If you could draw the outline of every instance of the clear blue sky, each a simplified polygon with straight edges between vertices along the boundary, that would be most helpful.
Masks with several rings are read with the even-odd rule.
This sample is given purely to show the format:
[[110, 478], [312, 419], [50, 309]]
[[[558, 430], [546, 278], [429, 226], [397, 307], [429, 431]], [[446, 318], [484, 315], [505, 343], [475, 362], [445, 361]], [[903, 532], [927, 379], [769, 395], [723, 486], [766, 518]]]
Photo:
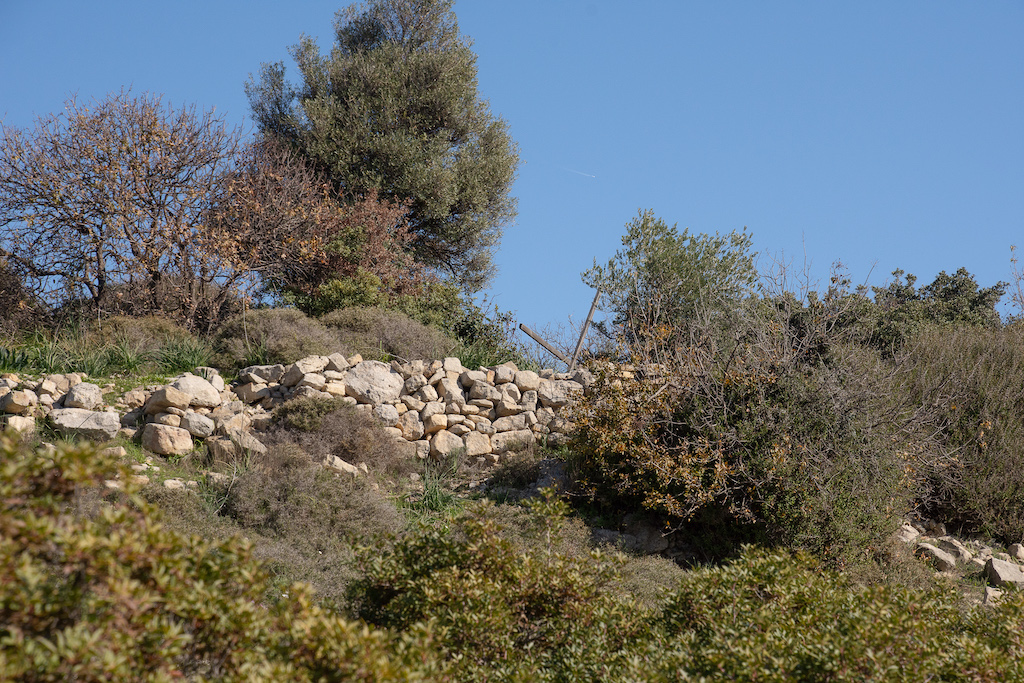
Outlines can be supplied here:
[[[882, 285], [896, 267], [918, 275], [922, 284], [964, 265], [985, 286], [1010, 278], [1010, 244], [1024, 245], [1024, 1], [953, 2], [942, 0], [861, 1], [844, 3], [735, 1], [461, 0], [455, 6], [462, 31], [475, 41], [481, 95], [508, 121], [523, 160], [514, 192], [520, 205], [516, 224], [507, 227], [497, 259], [500, 271], [489, 294], [533, 328], [585, 316], [593, 293], [580, 282], [580, 271], [615, 254], [626, 223], [643, 207], [696, 232], [726, 232], [748, 226], [759, 252], [809, 260], [815, 276], [826, 281], [831, 262], [842, 259], [856, 281]], [[164, 94], [171, 103], [218, 109], [231, 122], [251, 129], [243, 84], [266, 61], [289, 60], [287, 49], [305, 32], [329, 47], [334, 13], [344, 2], [247, 0], [81, 1], [0, 0], [0, 115], [8, 126], [30, 126], [37, 115], [58, 111], [69, 93], [97, 99], [124, 86]]]

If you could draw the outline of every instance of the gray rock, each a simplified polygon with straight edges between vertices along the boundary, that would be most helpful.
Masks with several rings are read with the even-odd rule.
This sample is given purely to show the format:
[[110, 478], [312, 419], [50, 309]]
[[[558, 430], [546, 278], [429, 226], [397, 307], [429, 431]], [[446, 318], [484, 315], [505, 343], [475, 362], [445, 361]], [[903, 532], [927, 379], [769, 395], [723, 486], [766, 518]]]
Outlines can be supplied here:
[[[274, 365], [264, 365], [250, 366], [243, 369], [239, 375], [240, 382], [252, 382], [275, 383], [280, 382], [284, 375], [285, 367], [279, 363]], [[245, 378], [251, 375], [251, 379]]]
[[538, 397], [543, 407], [556, 408], [566, 407], [573, 399], [582, 395], [583, 386], [578, 383], [570, 380], [550, 380], [541, 383], [538, 393]]
[[288, 366], [281, 380], [282, 385], [288, 387], [297, 385], [305, 375], [320, 373], [325, 369], [329, 362], [328, 357], [318, 356], [308, 356]]
[[53, 409], [48, 416], [48, 421], [57, 433], [63, 436], [84, 438], [100, 441], [114, 438], [117, 434], [121, 427], [120, 419], [117, 413], [91, 411], [79, 408]]
[[179, 426], [188, 431], [193, 437], [202, 438], [207, 438], [213, 434], [216, 426], [214, 421], [207, 416], [189, 411], [181, 419]]
[[347, 394], [361, 403], [368, 404], [379, 404], [397, 400], [401, 394], [404, 383], [402, 376], [387, 365], [378, 361], [362, 361], [349, 370], [345, 381]]
[[1014, 563], [993, 557], [989, 559], [985, 566], [984, 572], [989, 581], [997, 587], [1014, 586], [1019, 588], [1024, 587], [1024, 572], [1019, 566]]
[[373, 410], [373, 415], [387, 426], [392, 427], [397, 425], [399, 421], [399, 416], [397, 408], [393, 405], [389, 404], [382, 404], [377, 406]]
[[528, 446], [534, 442], [534, 436], [531, 430], [520, 430], [498, 433], [490, 438], [493, 453], [502, 454], [510, 451], [519, 450]]
[[102, 391], [99, 386], [91, 383], [84, 382], [70, 388], [65, 396], [64, 403], [65, 408], [80, 408], [91, 411], [96, 409], [103, 405], [103, 400]]

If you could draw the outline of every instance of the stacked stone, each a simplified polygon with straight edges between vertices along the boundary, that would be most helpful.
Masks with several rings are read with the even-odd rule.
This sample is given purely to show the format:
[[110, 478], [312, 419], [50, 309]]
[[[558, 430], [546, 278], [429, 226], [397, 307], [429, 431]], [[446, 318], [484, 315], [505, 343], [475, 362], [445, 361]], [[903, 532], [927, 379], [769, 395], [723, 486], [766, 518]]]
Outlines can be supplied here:
[[503, 453], [544, 438], [551, 445], [563, 442], [572, 426], [560, 412], [594, 380], [584, 369], [574, 374], [522, 371], [511, 363], [473, 370], [465, 368], [457, 357], [440, 360], [384, 363], [336, 354], [329, 356], [310, 356], [290, 365], [255, 366], [244, 368], [233, 391], [241, 400], [271, 409], [292, 398], [305, 396], [343, 397], [358, 409], [372, 414], [386, 425], [390, 433], [418, 457], [441, 457], [461, 448], [468, 457], [481, 457], [496, 463]]

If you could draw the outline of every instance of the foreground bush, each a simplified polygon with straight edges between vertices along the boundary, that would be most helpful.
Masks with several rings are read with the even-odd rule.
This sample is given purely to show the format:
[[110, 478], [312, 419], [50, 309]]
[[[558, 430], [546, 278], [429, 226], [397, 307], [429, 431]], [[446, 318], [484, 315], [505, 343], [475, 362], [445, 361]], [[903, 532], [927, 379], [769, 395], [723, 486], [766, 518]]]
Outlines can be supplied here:
[[212, 542], [167, 531], [147, 504], [130, 494], [109, 502], [100, 498], [103, 481], [116, 473], [113, 462], [89, 448], [62, 448], [51, 454], [34, 451], [5, 437], [0, 440], [0, 493], [6, 505], [0, 517], [0, 673], [5, 680], [48, 681], [169, 680], [185, 676], [228, 681], [322, 680], [444, 680], [444, 674], [429, 650], [429, 636], [419, 629], [400, 642], [312, 606], [308, 591], [300, 585], [290, 586], [275, 605], [263, 603], [269, 587], [267, 574], [251, 561], [249, 544], [238, 540]]
[[351, 593], [360, 617], [375, 625], [402, 630], [430, 618], [444, 634], [443, 646], [466, 680], [614, 680], [628, 665], [638, 643], [647, 642], [651, 614], [606, 590], [615, 577], [614, 564], [598, 556], [584, 558], [558, 552], [556, 538], [565, 508], [553, 498], [533, 504], [541, 537], [548, 539], [547, 545], [526, 549], [503, 536], [492, 507], [477, 508], [458, 520], [452, 529], [422, 527], [396, 543], [393, 548], [366, 554], [364, 578], [354, 583]]
[[965, 610], [955, 588], [925, 592], [885, 587], [852, 586], [842, 575], [822, 569], [805, 555], [748, 550], [743, 557], [725, 566], [689, 572], [668, 601], [662, 619], [666, 637], [676, 644], [658, 665], [666, 677], [738, 681], [1024, 681], [1024, 638], [1024, 597], [1014, 593], [996, 607]]

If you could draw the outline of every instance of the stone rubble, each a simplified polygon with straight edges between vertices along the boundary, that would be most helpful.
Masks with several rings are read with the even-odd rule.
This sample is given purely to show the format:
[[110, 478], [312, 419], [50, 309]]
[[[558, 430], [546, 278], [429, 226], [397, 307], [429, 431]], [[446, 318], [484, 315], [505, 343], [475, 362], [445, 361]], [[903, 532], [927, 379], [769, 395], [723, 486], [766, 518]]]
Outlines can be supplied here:
[[44, 419], [59, 435], [103, 441], [119, 435], [140, 442], [145, 449], [163, 456], [183, 455], [203, 446], [216, 459], [266, 450], [253, 433], [270, 425], [272, 409], [298, 397], [337, 397], [377, 418], [412, 457], [443, 457], [460, 450], [482, 462], [496, 463], [507, 454], [537, 441], [556, 446], [565, 442], [573, 426], [564, 409], [589, 389], [594, 377], [584, 369], [571, 374], [545, 370], [535, 373], [507, 363], [492, 367], [466, 368], [458, 358], [385, 363], [336, 353], [329, 356], [308, 356], [288, 365], [266, 365], [243, 368], [233, 386], [227, 386], [217, 370], [203, 366], [173, 379], [166, 384], [138, 387], [111, 398], [113, 386], [100, 387], [79, 373], [30, 379], [7, 373], [0, 378], [0, 419], [7, 430], [33, 431], [37, 419]]

